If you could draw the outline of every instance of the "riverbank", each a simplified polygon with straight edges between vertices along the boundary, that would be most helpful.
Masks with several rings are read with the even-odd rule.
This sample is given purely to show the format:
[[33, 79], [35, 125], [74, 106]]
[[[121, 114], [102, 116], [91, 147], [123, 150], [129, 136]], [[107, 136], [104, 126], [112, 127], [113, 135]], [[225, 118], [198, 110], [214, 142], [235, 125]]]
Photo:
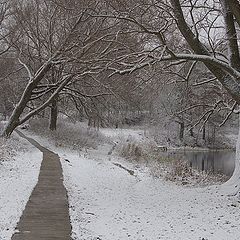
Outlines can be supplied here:
[[[120, 239], [138, 240], [167, 239], [176, 240], [183, 239], [190, 240], [194, 239], [225, 240], [227, 239], [236, 240], [240, 238], [240, 216], [240, 206], [238, 201], [233, 197], [225, 196], [218, 192], [218, 188], [214, 187], [197, 188], [193, 187], [188, 188], [157, 178], [152, 177], [145, 168], [133, 168], [133, 164], [127, 161], [123, 158], [119, 158], [109, 153], [113, 146], [108, 143], [102, 143], [95, 149], [87, 148], [83, 150], [79, 151], [61, 147], [56, 147], [54, 143], [42, 137], [31, 136], [60, 155], [64, 173], [64, 183], [68, 192], [70, 213], [72, 228], [72, 239], [77, 240], [84, 239], [88, 240], [93, 239], [115, 240]], [[118, 163], [127, 168], [135, 173], [131, 174], [124, 169], [119, 167], [114, 163]], [[113, 140], [118, 141], [115, 130]]]

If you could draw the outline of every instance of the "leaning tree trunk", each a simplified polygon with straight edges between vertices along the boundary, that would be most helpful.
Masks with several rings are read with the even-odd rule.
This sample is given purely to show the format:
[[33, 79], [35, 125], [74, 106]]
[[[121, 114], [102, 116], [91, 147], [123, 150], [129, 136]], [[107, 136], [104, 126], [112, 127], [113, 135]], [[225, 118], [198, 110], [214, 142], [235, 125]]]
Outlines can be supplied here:
[[3, 133], [2, 134], [3, 137], [9, 137], [17, 126], [19, 125], [19, 116], [18, 118], [17, 114], [15, 114], [11, 116], [9, 120], [9, 122], [4, 129]]
[[238, 137], [236, 145], [236, 153], [235, 164], [235, 168], [232, 176], [227, 182], [222, 185], [222, 190], [227, 193], [231, 195], [237, 195], [239, 198], [240, 194], [240, 117], [239, 120], [239, 128]]
[[7, 125], [6, 126], [3, 131], [2, 136], [7, 137], [9, 137], [17, 126], [19, 126], [20, 122], [20, 117], [24, 110], [31, 96], [32, 90], [33, 90], [35, 86], [34, 85], [30, 83], [26, 88], [25, 91], [22, 96], [21, 99], [15, 108], [11, 115]]
[[35, 76], [32, 77], [25, 88], [20, 100], [16, 106], [2, 134], [2, 136], [7, 137], [9, 137], [11, 135], [15, 128], [21, 124], [21, 122], [20, 118], [23, 112], [27, 105], [27, 104], [30, 100], [32, 95], [32, 91], [35, 89], [38, 84], [49, 70], [51, 67], [51, 61], [47, 61], [46, 63], [42, 65], [36, 73]]
[[50, 109], [50, 121], [49, 128], [51, 131], [55, 131], [57, 128], [57, 123], [58, 111], [57, 100], [58, 96], [57, 96], [53, 99]]

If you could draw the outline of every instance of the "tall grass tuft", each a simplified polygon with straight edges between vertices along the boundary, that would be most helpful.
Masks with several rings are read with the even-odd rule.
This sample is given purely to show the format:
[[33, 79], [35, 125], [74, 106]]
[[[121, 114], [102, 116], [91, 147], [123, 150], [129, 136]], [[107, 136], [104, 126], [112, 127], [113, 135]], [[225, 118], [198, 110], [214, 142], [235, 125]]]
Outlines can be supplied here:
[[49, 139], [53, 141], [56, 146], [61, 147], [66, 147], [70, 148], [74, 150], [80, 150], [83, 148], [95, 148], [101, 143], [105, 143], [106, 139], [100, 132], [95, 129], [90, 129], [86, 126], [80, 122], [73, 123], [65, 120], [60, 120], [57, 127], [57, 131], [50, 131], [48, 128], [48, 121], [45, 119], [34, 119], [29, 122], [29, 130], [30, 130], [41, 136], [47, 137]]
[[223, 175], [209, 172], [204, 172], [192, 168], [187, 160], [182, 158], [176, 158], [167, 156], [154, 144], [150, 142], [146, 143], [140, 142], [142, 143], [131, 141], [121, 141], [116, 148], [116, 150], [120, 156], [126, 159], [136, 165], [136, 167], [142, 166], [146, 166], [152, 176], [157, 178], [161, 178], [165, 180], [174, 182], [178, 184], [192, 186], [203, 186], [225, 182], [227, 179], [227, 177]]

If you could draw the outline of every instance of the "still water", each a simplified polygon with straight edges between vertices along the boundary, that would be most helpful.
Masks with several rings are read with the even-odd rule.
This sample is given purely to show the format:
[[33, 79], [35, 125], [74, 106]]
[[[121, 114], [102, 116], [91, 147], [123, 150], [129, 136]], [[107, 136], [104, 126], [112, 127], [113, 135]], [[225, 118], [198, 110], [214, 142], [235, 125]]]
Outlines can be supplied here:
[[231, 150], [227, 150], [207, 151], [200, 151], [178, 150], [176, 151], [169, 151], [166, 153], [169, 158], [174, 159], [186, 159], [193, 168], [201, 170], [210, 171], [215, 173], [219, 173], [224, 174], [230, 177], [233, 173], [235, 165], [235, 152]]

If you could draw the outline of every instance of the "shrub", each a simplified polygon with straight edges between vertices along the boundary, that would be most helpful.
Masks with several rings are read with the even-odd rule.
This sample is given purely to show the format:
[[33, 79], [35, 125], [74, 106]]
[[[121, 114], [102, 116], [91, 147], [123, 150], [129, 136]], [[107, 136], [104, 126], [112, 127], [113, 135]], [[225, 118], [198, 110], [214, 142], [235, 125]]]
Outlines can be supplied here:
[[172, 164], [172, 172], [173, 176], [185, 177], [191, 175], [192, 175], [192, 169], [189, 164], [188, 161], [187, 161], [183, 159], [175, 159]]
[[127, 139], [127, 142], [123, 140], [117, 145], [116, 150], [120, 156], [125, 158], [133, 163], [137, 165], [143, 165], [149, 168], [152, 175], [157, 175], [158, 170], [156, 171], [153, 169], [157, 169], [157, 166], [162, 166], [170, 162], [171, 158], [163, 155], [162, 156], [163, 152], [161, 152], [154, 142], [150, 141], [144, 142], [139, 142], [132, 140]]
[[174, 160], [170, 167], [170, 171], [167, 172], [164, 179], [169, 180], [175, 182], [182, 185], [186, 185], [195, 186], [195, 185], [200, 186], [206, 186], [211, 184], [215, 184], [224, 182], [228, 180], [228, 177], [222, 174], [218, 174], [208, 171], [202, 171], [195, 169], [193, 169], [187, 161], [183, 159], [176, 159], [178, 160]]
[[94, 129], [90, 129], [86, 126], [79, 122], [75, 123], [72, 123], [65, 120], [60, 120], [57, 127], [57, 131], [50, 131], [48, 128], [48, 121], [45, 119], [34, 119], [29, 122], [29, 130], [33, 131], [39, 135], [46, 137], [53, 141], [56, 146], [66, 147], [70, 147], [72, 149], [76, 150], [80, 150], [83, 148], [95, 148], [101, 143], [106, 141], [106, 138], [98, 131]]
[[121, 141], [116, 148], [119, 155], [130, 161], [138, 166], [145, 166], [153, 177], [160, 178], [177, 183], [177, 184], [193, 186], [205, 186], [211, 184], [221, 183], [227, 180], [228, 177], [223, 175], [209, 172], [203, 172], [199, 170], [192, 169], [188, 161], [183, 158], [177, 158], [165, 155], [154, 143], [148, 142], [147, 143], [130, 141]]
[[137, 160], [141, 159], [139, 158], [144, 156], [144, 151], [142, 147], [137, 145], [136, 143], [129, 143], [122, 145], [120, 152], [120, 155], [126, 158], [128, 158], [132, 160], [139, 161]]

